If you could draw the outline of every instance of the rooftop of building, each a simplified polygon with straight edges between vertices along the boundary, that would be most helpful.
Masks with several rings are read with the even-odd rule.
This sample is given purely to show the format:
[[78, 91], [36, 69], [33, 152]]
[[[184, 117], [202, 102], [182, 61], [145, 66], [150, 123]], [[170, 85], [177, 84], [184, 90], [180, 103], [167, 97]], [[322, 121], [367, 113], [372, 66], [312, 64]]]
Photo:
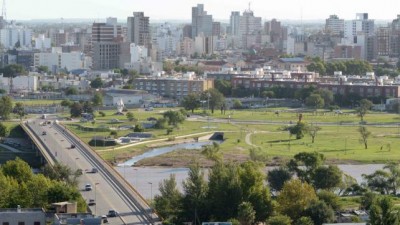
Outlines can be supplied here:
[[43, 212], [43, 213], [45, 212], [43, 208], [0, 208], [0, 214], [3, 213], [26, 213], [39, 212]]
[[296, 57], [292, 57], [294, 58], [282, 58], [278, 59], [282, 62], [287, 63], [303, 63], [307, 62], [303, 59], [305, 58]]

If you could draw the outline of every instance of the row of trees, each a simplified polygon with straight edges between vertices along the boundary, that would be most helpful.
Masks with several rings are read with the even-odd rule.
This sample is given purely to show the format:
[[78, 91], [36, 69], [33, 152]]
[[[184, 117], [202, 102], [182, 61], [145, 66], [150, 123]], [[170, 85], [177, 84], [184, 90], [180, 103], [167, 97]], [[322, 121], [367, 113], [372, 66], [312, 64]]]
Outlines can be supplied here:
[[225, 101], [223, 94], [216, 89], [210, 89], [206, 91], [205, 91], [200, 94], [190, 94], [184, 97], [181, 103], [182, 107], [183, 107], [187, 110], [189, 110], [193, 113], [194, 110], [203, 107], [203, 108], [207, 107], [207, 109], [211, 110], [211, 113], [214, 113], [215, 110], [219, 108], [224, 107]]
[[[154, 207], [167, 224], [180, 224], [184, 222], [191, 222], [195, 224], [206, 221], [231, 221], [235, 224], [249, 225], [259, 222], [265, 222], [269, 225], [318, 225], [336, 221], [335, 212], [341, 209], [339, 195], [361, 195], [360, 207], [370, 212], [370, 225], [398, 225], [400, 216], [395, 209], [389, 196], [379, 196], [379, 194], [391, 194], [395, 195], [400, 187], [400, 166], [395, 163], [388, 164], [383, 170], [379, 170], [372, 174], [363, 176], [366, 182], [360, 185], [355, 179], [345, 174], [335, 165], [326, 166], [324, 155], [317, 153], [308, 153], [304, 152], [295, 155], [287, 164], [269, 171], [266, 177], [264, 173], [262, 164], [251, 161], [239, 164], [235, 163], [223, 163], [220, 157], [209, 157], [215, 160], [214, 166], [209, 170], [208, 180], [205, 179], [204, 172], [195, 162], [190, 168], [188, 177], [183, 183], [183, 194], [178, 189], [174, 175], [160, 183], [160, 194], [154, 198]], [[202, 153], [209, 156], [209, 150], [204, 149]], [[359, 222], [360, 218], [354, 217], [353, 222]], [[269, 185], [263, 184], [265, 179]]]
[[28, 164], [19, 158], [18, 158], [15, 160], [8, 161], [0, 167], [0, 208], [15, 208], [19, 205], [23, 208], [49, 208], [51, 203], [66, 201], [76, 201], [78, 204], [78, 211], [82, 212], [86, 212], [86, 204], [84, 200], [81, 196], [76, 186], [76, 180], [80, 173], [71, 171], [68, 167], [61, 165], [57, 165], [53, 168], [47, 166], [43, 168], [43, 173], [39, 174], [34, 174]]
[[335, 62], [328, 62], [328, 63], [323, 61], [318, 57], [312, 59], [312, 63], [311, 64], [307, 66], [307, 70], [310, 71], [317, 72], [321, 75], [333, 75], [335, 71], [342, 71], [343, 74], [350, 75], [363, 75], [367, 72], [369, 72], [373, 71], [372, 65], [367, 62], [368, 61], [356, 60], [343, 61]]

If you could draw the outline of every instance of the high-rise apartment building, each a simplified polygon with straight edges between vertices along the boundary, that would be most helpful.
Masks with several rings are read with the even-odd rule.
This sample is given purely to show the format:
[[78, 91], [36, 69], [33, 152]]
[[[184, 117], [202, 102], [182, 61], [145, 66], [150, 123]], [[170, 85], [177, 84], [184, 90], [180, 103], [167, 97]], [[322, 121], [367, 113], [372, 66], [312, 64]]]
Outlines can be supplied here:
[[355, 20], [345, 21], [344, 37], [347, 38], [353, 38], [351, 37], [356, 36], [361, 32], [366, 35], [369, 36], [374, 34], [375, 27], [374, 20], [368, 18], [368, 13], [358, 13], [356, 14], [356, 18]]
[[192, 7], [192, 31], [191, 38], [193, 39], [202, 33], [205, 36], [212, 36], [213, 32], [213, 22], [212, 15], [207, 15], [207, 13], [204, 9], [204, 5], [199, 3], [196, 7]]
[[132, 17], [128, 17], [127, 22], [128, 34], [127, 36], [128, 42], [133, 43], [140, 46], [144, 46], [147, 48], [149, 48], [151, 44], [150, 30], [149, 23], [149, 17], [144, 16], [144, 12], [134, 12]]
[[391, 27], [391, 33], [390, 42], [391, 54], [389, 54], [393, 57], [400, 57], [400, 15], [397, 15], [397, 18], [393, 20], [390, 27]]
[[235, 36], [239, 35], [240, 19], [240, 12], [238, 11], [233, 11], [232, 13], [231, 11], [230, 22], [230, 28], [231, 32], [230, 34]]
[[96, 70], [106, 70], [116, 68], [122, 68], [125, 62], [129, 62], [130, 58], [129, 51], [129, 43], [123, 42], [121, 26], [117, 24], [117, 18], [107, 18], [107, 23], [93, 23], [92, 28], [92, 36], [91, 40], [92, 44], [92, 50], [91, 52], [93, 64], [92, 63], [92, 68]]
[[338, 19], [340, 18], [336, 15], [330, 15], [328, 19], [326, 19], [325, 26], [325, 31], [333, 35], [338, 36], [343, 36], [344, 30], [344, 19]]
[[220, 37], [221, 33], [221, 23], [219, 22], [213, 22], [213, 29], [212, 36], [215, 36]]
[[250, 8], [244, 12], [242, 16], [240, 16], [239, 30], [239, 34], [242, 40], [242, 45], [241, 43], [242, 48], [249, 48], [253, 46], [259, 46], [261, 41], [261, 31], [262, 27], [261, 22], [261, 17], [255, 17], [253, 12]]

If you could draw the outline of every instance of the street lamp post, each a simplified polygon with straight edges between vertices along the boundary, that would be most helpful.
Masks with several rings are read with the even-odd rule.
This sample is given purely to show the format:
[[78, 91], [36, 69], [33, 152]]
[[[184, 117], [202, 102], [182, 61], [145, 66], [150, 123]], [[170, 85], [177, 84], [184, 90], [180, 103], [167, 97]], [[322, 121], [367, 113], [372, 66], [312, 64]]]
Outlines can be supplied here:
[[75, 160], [75, 170], [77, 170], [77, 160], [79, 160], [79, 157], [76, 157]]
[[[137, 189], [138, 187], [138, 177], [136, 176], [139, 176], [134, 173], [136, 172], [133, 173], [134, 177], [134, 182], [136, 183], [135, 187], [136, 186]], [[135, 168], [132, 170], [137, 171], [139, 170]]]
[[97, 185], [100, 183], [95, 183], [95, 200], [94, 198], [95, 202], [95, 216], [97, 213]]
[[209, 111], [208, 113], [209, 109], [209, 105], [210, 93], [207, 93], [207, 116], [208, 128], [209, 131], [210, 127], [210, 122], [209, 113], [208, 115]]
[[152, 189], [153, 191], [152, 186], [153, 183], [152, 182], [148, 182], [149, 185], [150, 183], [151, 189], [150, 203], [152, 200], [153, 196]]

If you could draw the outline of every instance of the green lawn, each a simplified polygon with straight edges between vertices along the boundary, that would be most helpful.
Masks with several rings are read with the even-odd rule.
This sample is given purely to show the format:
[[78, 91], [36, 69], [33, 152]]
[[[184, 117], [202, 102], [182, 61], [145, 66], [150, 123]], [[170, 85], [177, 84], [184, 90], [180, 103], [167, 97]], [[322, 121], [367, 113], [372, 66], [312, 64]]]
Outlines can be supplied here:
[[[219, 146], [224, 154], [233, 154], [247, 156], [250, 148], [259, 148], [272, 159], [277, 157], [285, 159], [303, 151], [316, 151], [324, 154], [329, 160], [340, 162], [346, 161], [366, 163], [377, 162], [384, 162], [388, 160], [400, 160], [400, 151], [397, 147], [400, 143], [400, 130], [398, 126], [385, 127], [366, 126], [372, 134], [368, 140], [368, 149], [364, 149], [364, 145], [359, 141], [360, 135], [357, 130], [360, 118], [351, 111], [344, 111], [345, 115], [338, 115], [328, 112], [319, 112], [317, 116], [310, 112], [303, 113], [303, 121], [310, 123], [336, 122], [329, 125], [319, 125], [323, 129], [318, 132], [315, 143], [311, 143], [311, 138], [307, 133], [303, 139], [296, 140], [294, 136], [290, 138], [288, 132], [283, 132], [278, 129], [284, 125], [242, 124], [234, 124], [226, 122], [218, 123], [210, 123], [210, 128], [207, 127], [207, 122], [186, 121], [173, 130], [171, 134], [167, 135], [166, 130], [150, 129], [144, 131], [154, 134], [154, 139], [169, 138], [208, 131], [224, 131], [226, 140]], [[229, 112], [222, 116], [218, 110], [209, 118], [226, 118], [229, 114], [233, 120], [258, 120], [282, 122], [286, 124], [290, 122], [295, 123], [298, 119], [298, 113], [290, 110], [280, 109], [279, 117], [272, 111], [252, 111], [248, 110]], [[89, 127], [98, 127], [102, 126], [113, 127], [125, 125], [134, 125], [134, 122], [129, 122], [125, 115], [117, 116], [112, 114], [116, 111], [105, 111], [106, 117], [96, 116], [96, 124], [75, 122], [67, 126], [87, 143], [94, 136], [109, 136], [111, 132], [90, 132], [78, 129], [74, 124], [79, 124]], [[98, 151], [104, 158], [110, 160], [114, 158], [123, 158], [140, 153], [148, 149], [149, 145], [139, 145], [132, 147], [113, 151], [106, 147], [95, 147], [96, 150], [109, 150], [111, 151]], [[368, 113], [364, 119], [370, 123], [384, 122], [397, 124], [399, 118], [398, 114], [376, 113]], [[130, 110], [139, 121], [146, 121], [148, 117], [162, 118], [162, 113], [170, 109], [155, 109], [154, 111]], [[128, 129], [127, 131], [118, 131], [118, 136], [123, 136], [133, 131]], [[121, 123], [115, 124], [110, 124], [110, 119], [119, 119]], [[340, 120], [343, 123], [354, 123], [354, 126], [339, 125]]]

